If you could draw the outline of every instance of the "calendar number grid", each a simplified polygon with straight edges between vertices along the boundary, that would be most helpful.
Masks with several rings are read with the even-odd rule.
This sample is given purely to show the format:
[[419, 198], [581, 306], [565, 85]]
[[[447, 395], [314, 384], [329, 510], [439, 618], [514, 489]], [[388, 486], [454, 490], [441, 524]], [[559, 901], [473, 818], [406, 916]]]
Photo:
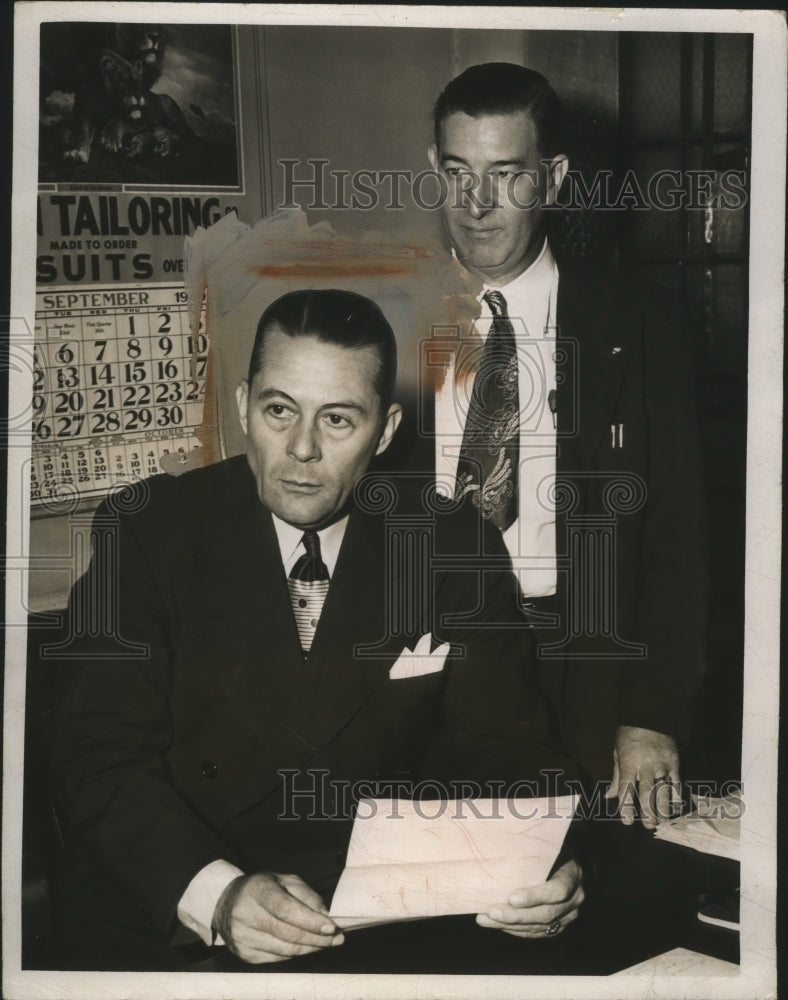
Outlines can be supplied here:
[[[183, 457], [200, 445], [193, 431], [202, 424], [209, 345], [203, 317], [195, 334], [189, 328], [186, 293], [180, 286], [148, 286], [132, 295], [109, 289], [75, 294], [73, 289], [48, 289], [38, 294], [35, 334], [33, 390], [33, 439], [31, 473], [31, 507], [34, 513], [66, 491], [84, 498], [100, 498], [115, 484], [162, 472], [162, 460], [173, 453]], [[133, 304], [113, 305], [114, 300]]]

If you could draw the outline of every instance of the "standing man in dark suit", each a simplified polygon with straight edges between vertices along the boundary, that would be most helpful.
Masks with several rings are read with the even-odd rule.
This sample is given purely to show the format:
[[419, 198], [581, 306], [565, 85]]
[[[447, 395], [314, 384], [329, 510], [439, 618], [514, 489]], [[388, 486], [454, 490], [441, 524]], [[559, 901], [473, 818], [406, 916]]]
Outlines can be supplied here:
[[445, 344], [453, 358], [440, 373], [435, 392], [435, 467], [439, 482], [457, 496], [467, 495], [501, 531], [520, 579], [524, 621], [538, 638], [542, 682], [559, 717], [566, 747], [593, 780], [613, 779], [607, 796], [618, 797], [622, 821], [634, 822], [638, 796], [642, 821], [650, 828], [669, 813], [679, 778], [679, 740], [686, 735], [690, 704], [701, 668], [703, 619], [699, 459], [688, 343], [667, 296], [614, 272], [554, 257], [544, 223], [568, 171], [562, 109], [554, 91], [541, 74], [514, 64], [494, 63], [471, 67], [447, 85], [435, 104], [431, 164], [445, 179], [444, 222], [453, 253], [477, 285], [480, 314], [472, 330]]
[[[475, 515], [417, 507], [374, 478], [366, 492], [358, 486], [374, 456], [389, 446], [401, 412], [393, 401], [397, 350], [390, 326], [373, 302], [345, 291], [292, 292], [273, 303], [260, 320], [248, 372], [236, 395], [248, 453], [177, 478], [155, 477], [104, 503], [94, 523], [95, 558], [71, 597], [73, 667], [68, 665], [55, 727], [54, 786], [69, 849], [59, 908], [61, 955], [71, 968], [176, 968], [184, 961], [172, 945], [189, 929], [209, 945], [217, 934], [246, 962], [266, 963], [330, 949], [344, 940], [325, 905], [342, 869], [353, 813], [343, 795], [363, 782], [366, 795], [392, 795], [388, 783], [436, 776], [426, 761], [442, 761], [440, 773], [474, 781], [532, 778], [545, 789], [540, 769], [566, 767], [550, 736], [546, 707], [526, 677], [531, 637], [515, 626], [516, 588], [500, 538]], [[580, 869], [569, 860], [542, 887], [512, 887], [509, 907], [477, 917], [479, 924], [525, 938], [551, 937], [573, 921], [582, 898]], [[100, 613], [96, 602], [109, 592], [108, 606], [117, 608], [115, 649], [79, 623]], [[404, 544], [388, 529], [399, 508], [406, 508]], [[420, 641], [419, 671], [407, 671], [408, 654]]]

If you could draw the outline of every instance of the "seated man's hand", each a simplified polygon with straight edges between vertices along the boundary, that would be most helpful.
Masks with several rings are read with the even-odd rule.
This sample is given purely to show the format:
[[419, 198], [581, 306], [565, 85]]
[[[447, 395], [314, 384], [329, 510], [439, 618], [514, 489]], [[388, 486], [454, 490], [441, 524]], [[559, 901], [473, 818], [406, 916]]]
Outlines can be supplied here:
[[230, 883], [217, 903], [213, 920], [214, 929], [220, 934], [232, 952], [245, 961], [256, 964], [274, 962], [317, 951], [343, 942], [345, 938], [328, 915], [328, 911], [319, 895], [297, 876], [263, 872], [237, 878]]
[[619, 798], [619, 815], [624, 824], [631, 825], [636, 817], [636, 796], [639, 802], [642, 822], [647, 829], [654, 829], [658, 822], [670, 818], [680, 801], [679, 755], [676, 743], [669, 735], [638, 727], [619, 726], [616, 733], [613, 777], [605, 798]]
[[481, 926], [501, 930], [509, 934], [525, 938], [541, 938], [553, 936], [559, 933], [575, 920], [584, 897], [581, 869], [575, 861], [567, 861], [546, 883], [513, 891], [508, 898], [508, 905], [494, 908], [487, 913], [478, 915], [476, 921]]

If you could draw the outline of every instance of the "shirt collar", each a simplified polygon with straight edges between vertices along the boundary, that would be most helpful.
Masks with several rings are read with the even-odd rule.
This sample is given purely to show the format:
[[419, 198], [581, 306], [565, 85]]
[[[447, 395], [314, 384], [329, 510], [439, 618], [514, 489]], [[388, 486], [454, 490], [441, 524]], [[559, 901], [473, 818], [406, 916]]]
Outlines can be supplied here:
[[555, 260], [546, 237], [537, 258], [520, 274], [503, 286], [495, 286], [485, 283], [482, 292], [479, 297], [480, 302], [486, 292], [492, 290], [501, 291], [505, 296], [525, 294], [533, 295], [542, 289], [547, 296], [551, 286], [555, 264]]
[[[288, 575], [297, 560], [305, 551], [301, 541], [305, 530], [289, 524], [272, 513], [271, 515], [276, 532], [283, 564]], [[347, 525], [348, 515], [318, 531], [322, 558], [329, 572], [329, 576], [333, 576], [341, 545]]]

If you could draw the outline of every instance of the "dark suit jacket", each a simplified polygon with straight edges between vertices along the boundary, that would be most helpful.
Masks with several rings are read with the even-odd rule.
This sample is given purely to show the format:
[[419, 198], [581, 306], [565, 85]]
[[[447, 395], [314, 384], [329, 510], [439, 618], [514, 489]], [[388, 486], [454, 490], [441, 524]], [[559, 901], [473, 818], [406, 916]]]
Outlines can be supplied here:
[[[245, 869], [295, 872], [317, 886], [330, 888], [341, 869], [351, 821], [334, 783], [445, 775], [460, 779], [525, 778], [566, 763], [551, 741], [545, 708], [529, 678], [530, 637], [512, 624], [516, 591], [501, 541], [472, 517], [429, 513], [417, 505], [398, 523], [413, 543], [401, 544], [390, 533], [391, 517], [404, 509], [381, 511], [394, 495], [382, 485], [366, 492], [366, 511], [352, 510], [311, 653], [305, 663], [300, 649], [273, 522], [260, 503], [245, 456], [174, 479], [160, 475], [102, 506], [94, 522], [95, 550], [90, 569], [73, 591], [70, 607], [75, 625], [55, 728], [55, 792], [72, 850], [86, 860], [107, 893], [150, 915], [162, 933], [173, 926], [177, 902], [195, 873], [215, 858], [227, 858]], [[403, 648], [431, 630], [436, 642], [451, 641], [453, 653], [442, 672], [392, 681], [388, 673]], [[116, 638], [91, 635], [81, 609], [93, 609], [111, 592]], [[291, 806], [300, 818], [280, 821], [285, 779], [299, 792], [317, 786], [317, 797], [301, 796]], [[129, 642], [143, 645], [130, 658]]]
[[[557, 482], [558, 628], [537, 629], [543, 683], [557, 703], [567, 750], [596, 778], [610, 777], [615, 726], [638, 726], [686, 738], [691, 704], [701, 671], [705, 622], [702, 499], [696, 405], [688, 337], [670, 293], [623, 274], [583, 262], [560, 260], [557, 312], [559, 359], [557, 365]], [[422, 435], [406, 462], [413, 471], [434, 467], [434, 432], [428, 399], [422, 408]], [[618, 424], [623, 426], [621, 441], [610, 430]], [[587, 609], [589, 595], [597, 602], [594, 610]]]

